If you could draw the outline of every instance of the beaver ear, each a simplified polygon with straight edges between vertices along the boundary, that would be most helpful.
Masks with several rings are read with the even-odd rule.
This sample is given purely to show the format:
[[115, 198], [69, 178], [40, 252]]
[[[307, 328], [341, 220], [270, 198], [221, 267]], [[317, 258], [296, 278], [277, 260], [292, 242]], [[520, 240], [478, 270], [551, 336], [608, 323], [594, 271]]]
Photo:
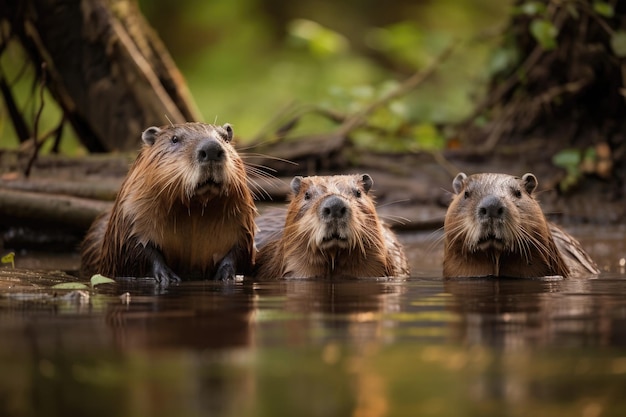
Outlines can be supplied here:
[[361, 177], [361, 182], [364, 190], [366, 194], [367, 194], [372, 187], [373, 185], [373, 180], [369, 174], [363, 174]]
[[155, 143], [157, 136], [161, 131], [161, 129], [157, 127], [153, 126], [148, 128], [142, 133], [142, 141], [148, 145], [152, 146]]
[[292, 192], [296, 195], [299, 193], [301, 185], [301, 182], [303, 178], [302, 176], [295, 176], [292, 180], [290, 185], [291, 187]]
[[452, 183], [455, 194], [459, 194], [463, 187], [465, 179], [467, 178], [467, 175], [462, 172], [457, 174]]
[[536, 188], [538, 184], [538, 181], [534, 174], [530, 173], [527, 173], [522, 176], [522, 179], [524, 187], [528, 194], [532, 194], [533, 192]]
[[227, 135], [226, 141], [229, 142], [233, 139], [233, 129], [231, 125], [227, 123], [222, 126], [226, 131]]

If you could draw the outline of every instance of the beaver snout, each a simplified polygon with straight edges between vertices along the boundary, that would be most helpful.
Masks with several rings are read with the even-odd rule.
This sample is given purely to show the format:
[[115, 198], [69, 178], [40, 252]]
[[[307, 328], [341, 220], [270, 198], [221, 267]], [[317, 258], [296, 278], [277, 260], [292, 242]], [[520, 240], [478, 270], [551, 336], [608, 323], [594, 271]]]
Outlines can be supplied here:
[[345, 219], [349, 214], [350, 210], [348, 205], [347, 205], [346, 201], [337, 196], [330, 196], [323, 201], [320, 206], [319, 212], [322, 219], [328, 221]]
[[197, 160], [201, 163], [218, 162], [222, 161], [225, 157], [225, 152], [221, 144], [217, 140], [213, 139], [207, 139], [198, 146], [197, 151]]
[[477, 207], [478, 220], [485, 221], [498, 219], [502, 219], [505, 213], [505, 207], [501, 199], [493, 195], [489, 195], [482, 199]]

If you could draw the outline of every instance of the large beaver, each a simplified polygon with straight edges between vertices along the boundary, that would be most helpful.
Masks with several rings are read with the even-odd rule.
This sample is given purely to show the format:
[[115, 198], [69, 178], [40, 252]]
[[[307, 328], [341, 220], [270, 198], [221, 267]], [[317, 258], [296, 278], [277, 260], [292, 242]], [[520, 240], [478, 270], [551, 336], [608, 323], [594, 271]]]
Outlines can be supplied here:
[[161, 127], [150, 127], [142, 133], [143, 147], [125, 179], [111, 212], [106, 213], [96, 220], [87, 234], [82, 247], [82, 274], [87, 275], [94, 273], [117, 277], [138, 277], [151, 276], [161, 283], [188, 278], [204, 278], [227, 279], [238, 273], [250, 273], [254, 259], [255, 205], [247, 184], [247, 177], [244, 164], [232, 145], [233, 131], [230, 125], [218, 126], [200, 123], [187, 123]]
[[258, 250], [257, 275], [263, 279], [290, 277], [365, 277], [408, 276], [408, 266], [402, 247], [391, 230], [380, 220], [369, 192], [373, 184], [372, 178], [367, 174], [351, 175], [296, 177], [291, 181], [292, 197], [286, 213], [271, 212], [260, 217], [257, 223], [260, 229], [257, 241]]
[[529, 172], [520, 178], [503, 174], [484, 173], [469, 176], [460, 172], [453, 181], [453, 188], [456, 194], [448, 209], [444, 223], [445, 240], [443, 270], [444, 277], [496, 276], [517, 277], [538, 277], [558, 275], [565, 277], [574, 275], [599, 273], [598, 268], [573, 237], [547, 220], [533, 194], [538, 184], [536, 177]]

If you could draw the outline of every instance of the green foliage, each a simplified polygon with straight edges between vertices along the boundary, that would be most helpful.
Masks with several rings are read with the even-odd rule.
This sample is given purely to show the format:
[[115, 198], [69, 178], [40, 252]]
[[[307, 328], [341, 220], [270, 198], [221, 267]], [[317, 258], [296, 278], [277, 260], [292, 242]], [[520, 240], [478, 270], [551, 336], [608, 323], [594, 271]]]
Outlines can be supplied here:
[[611, 40], [611, 47], [613, 51], [617, 57], [622, 58], [626, 57], [626, 31], [621, 30], [613, 33]]
[[413, 22], [407, 21], [389, 25], [385, 27], [373, 28], [366, 34], [366, 41], [369, 46], [383, 54], [390, 57], [395, 60], [406, 63], [416, 68], [420, 68], [426, 64], [430, 56], [428, 49], [421, 46], [428, 43], [427, 35]]
[[[185, 37], [185, 44], [191, 52], [176, 59], [206, 120], [232, 123], [240, 140], [265, 135], [285, 123], [280, 114], [290, 115], [304, 107], [319, 107], [346, 115], [354, 114], [377, 99], [384, 90], [425, 67], [451, 43], [470, 39], [486, 28], [490, 28], [508, 17], [510, 3], [481, 0], [471, 4], [457, 0], [445, 0], [413, 7], [396, 21], [379, 25], [369, 6], [355, 7], [338, 2], [309, 8], [306, 3], [290, 3], [283, 26], [273, 27], [274, 21], [257, 11], [264, 6], [254, 0], [248, 0], [243, 3], [232, 3], [228, 13], [224, 10], [227, 6], [208, 2], [196, 13], [203, 14], [203, 27], [210, 28], [212, 33], [224, 31], [228, 36], [214, 36], [207, 41], [200, 37]], [[408, 149], [422, 146], [417, 141], [424, 136], [411, 134], [404, 126], [424, 124], [437, 125], [459, 121], [471, 112], [476, 98], [484, 88], [489, 74], [483, 70], [491, 49], [498, 40], [490, 37], [486, 42], [470, 42], [438, 69], [437, 75], [419, 89], [373, 113], [366, 122], [377, 129], [364, 129], [353, 136], [359, 145]], [[301, 117], [289, 137], [328, 132], [337, 125], [321, 116]], [[158, 25], [159, 33], [167, 40], [177, 28]], [[271, 40], [267, 35], [273, 31], [286, 33]], [[215, 7], [220, 9], [219, 18], [213, 17]], [[254, 37], [247, 27], [254, 27]], [[177, 49], [171, 49], [176, 58]], [[151, 10], [159, 9], [151, 4]]]
[[307, 47], [310, 52], [315, 56], [324, 58], [329, 57], [336, 56], [348, 50], [349, 47], [347, 39], [339, 33], [324, 27], [318, 23], [307, 19], [296, 19], [289, 23], [287, 30], [289, 34], [293, 39], [296, 45], [301, 44]]
[[586, 171], [592, 172], [594, 168], [587, 168], [594, 166], [597, 160], [596, 150], [592, 147], [583, 150], [574, 148], [563, 149], [552, 157], [553, 164], [565, 170], [565, 177], [559, 182], [559, 187], [562, 192], [567, 192], [576, 186], [582, 179]]
[[528, 16], [532, 16], [543, 15], [546, 11], [546, 4], [542, 2], [536, 1], [527, 1], [516, 7], [515, 12], [519, 14], [524, 14]]
[[614, 9], [612, 5], [606, 2], [602, 1], [594, 1], [593, 4], [593, 10], [601, 16], [608, 18], [612, 18], [614, 15]]
[[539, 18], [533, 20], [530, 25], [530, 32], [537, 42], [541, 45], [544, 50], [554, 50], [557, 46], [556, 38], [558, 34], [557, 30], [553, 23], [545, 19]]

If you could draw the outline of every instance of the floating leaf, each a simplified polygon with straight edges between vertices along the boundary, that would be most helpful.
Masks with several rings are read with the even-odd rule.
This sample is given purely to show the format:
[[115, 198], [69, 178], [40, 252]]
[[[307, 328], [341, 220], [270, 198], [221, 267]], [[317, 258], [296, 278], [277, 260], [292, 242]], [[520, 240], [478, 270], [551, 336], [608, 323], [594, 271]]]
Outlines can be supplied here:
[[605, 17], [610, 18], [614, 16], [614, 9], [612, 5], [606, 2], [602, 1], [594, 1], [593, 3], [593, 7], [594, 11], [600, 15]]
[[86, 284], [78, 282], [68, 282], [66, 283], [62, 283], [52, 286], [53, 289], [63, 289], [78, 290], [82, 290], [89, 289], [89, 288]]
[[15, 253], [13, 252], [11, 252], [0, 258], [0, 262], [3, 263], [9, 263], [11, 264], [13, 269], [15, 268], [14, 257], [15, 259]]
[[616, 56], [622, 58], [626, 57], [626, 31], [616, 31], [611, 38], [610, 43], [611, 41], [611, 46]]
[[556, 48], [557, 44], [556, 39], [558, 32], [556, 28], [550, 21], [543, 19], [536, 19], [531, 22], [530, 27], [530, 31], [533, 36], [541, 46], [545, 50], [551, 50]]
[[91, 277], [91, 286], [94, 287], [97, 285], [107, 283], [115, 283], [116, 281], [110, 278], [104, 276], [100, 274], [96, 274]]

